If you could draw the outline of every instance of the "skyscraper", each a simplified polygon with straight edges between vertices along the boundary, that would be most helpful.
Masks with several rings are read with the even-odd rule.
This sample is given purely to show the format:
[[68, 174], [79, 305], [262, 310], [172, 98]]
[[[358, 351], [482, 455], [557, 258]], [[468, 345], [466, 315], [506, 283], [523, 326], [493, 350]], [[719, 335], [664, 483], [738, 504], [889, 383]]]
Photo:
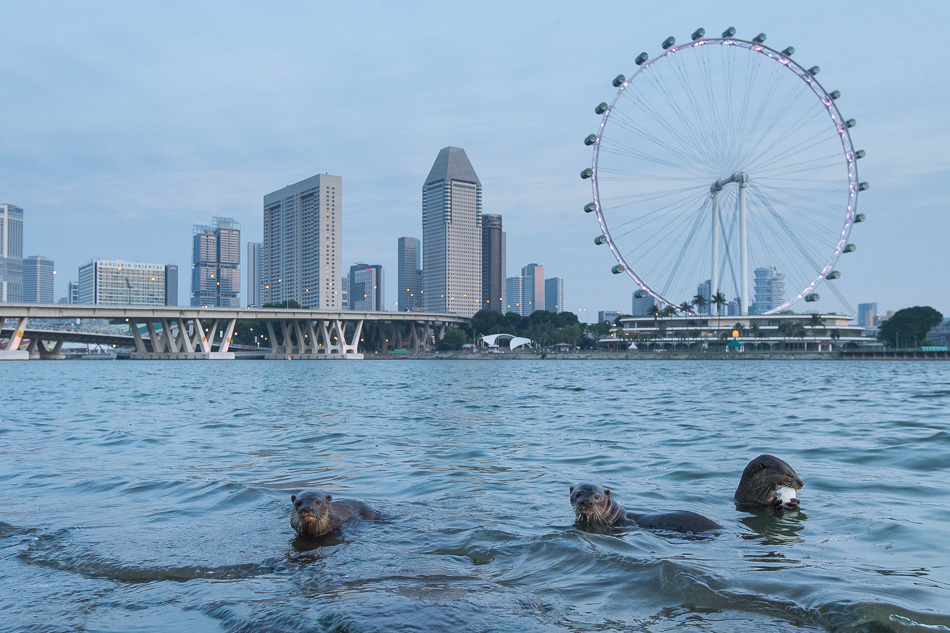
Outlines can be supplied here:
[[523, 292], [524, 316], [529, 315], [535, 311], [545, 309], [545, 293], [544, 268], [536, 263], [532, 263], [522, 268], [522, 273], [524, 288]]
[[38, 256], [31, 256], [24, 259], [22, 264], [23, 284], [22, 289], [24, 303], [54, 304], [54, 262], [46, 257]]
[[421, 258], [420, 243], [418, 239], [413, 237], [399, 237], [398, 242], [398, 249], [397, 253], [398, 261], [398, 310], [402, 312], [415, 312], [424, 310], [423, 293], [423, 272], [421, 266]]
[[655, 299], [648, 294], [643, 297], [637, 297], [635, 292], [633, 293], [631, 310], [630, 314], [633, 316], [647, 316], [649, 308], [655, 304]]
[[858, 326], [868, 327], [872, 327], [877, 324], [878, 308], [877, 303], [864, 303], [858, 304], [857, 313]]
[[696, 295], [703, 296], [706, 300], [706, 305], [703, 307], [695, 306], [696, 313], [707, 315], [712, 314], [711, 291], [711, 280], [707, 279], [698, 285]]
[[8, 204], [0, 204], [0, 303], [14, 303], [23, 301], [22, 285], [23, 241], [23, 223], [24, 213], [22, 208]]
[[527, 316], [524, 298], [524, 283], [525, 277], [508, 277], [506, 280], [506, 305], [504, 311], [505, 313], [512, 312], [516, 313], [522, 316]]
[[295, 300], [303, 307], [318, 310], [338, 310], [342, 309], [340, 281], [342, 274], [341, 248], [342, 242], [342, 177], [325, 174], [320, 174], [266, 195], [264, 199], [263, 240], [261, 250], [261, 304], [278, 303], [288, 300]]
[[191, 305], [210, 307], [238, 307], [240, 286], [240, 225], [231, 217], [213, 216], [211, 225], [195, 224], [193, 236], [193, 262], [191, 287], [192, 291]]
[[762, 314], [785, 303], [784, 274], [778, 272], [774, 265], [767, 267], [761, 267], [754, 270], [754, 304], [749, 313]]
[[368, 265], [364, 263], [358, 263], [350, 267], [348, 287], [349, 304], [348, 310], [367, 312], [372, 311], [383, 311], [385, 307], [385, 290], [384, 271], [381, 265]]
[[246, 274], [247, 280], [246, 303], [247, 307], [260, 307], [260, 266], [261, 242], [247, 242]]
[[553, 277], [545, 280], [545, 297], [544, 310], [555, 313], [559, 313], [563, 311], [563, 278]]
[[427, 312], [446, 313], [472, 316], [481, 306], [482, 256], [481, 245], [482, 203], [480, 182], [463, 149], [448, 146], [440, 151], [423, 186], [423, 278], [424, 304]]
[[506, 267], [506, 235], [503, 230], [502, 215], [486, 214], [482, 216], [482, 295], [481, 308], [502, 312], [505, 305]]
[[165, 266], [165, 306], [175, 306], [179, 305], [178, 296], [178, 265], [169, 264]]

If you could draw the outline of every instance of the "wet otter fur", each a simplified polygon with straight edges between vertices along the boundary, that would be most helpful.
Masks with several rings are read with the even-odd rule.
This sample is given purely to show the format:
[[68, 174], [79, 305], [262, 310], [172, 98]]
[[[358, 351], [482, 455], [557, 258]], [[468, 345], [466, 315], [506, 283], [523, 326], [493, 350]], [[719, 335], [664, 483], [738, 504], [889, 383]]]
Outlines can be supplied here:
[[601, 529], [607, 527], [619, 527], [636, 525], [643, 528], [667, 530], [688, 533], [696, 533], [711, 530], [723, 529], [721, 525], [703, 516], [691, 511], [680, 511], [646, 514], [639, 514], [628, 512], [613, 499], [609, 490], [595, 484], [582, 483], [570, 488], [570, 498], [577, 518], [576, 522], [579, 527], [589, 529]]
[[379, 513], [360, 501], [352, 500], [345, 500], [332, 501], [332, 496], [321, 490], [313, 489], [304, 491], [291, 497], [294, 509], [289, 523], [299, 535], [307, 537], [318, 537], [329, 533], [337, 529], [345, 522], [355, 519], [375, 520], [381, 517]]
[[790, 465], [782, 460], [771, 455], [763, 454], [750, 461], [743, 472], [734, 497], [737, 504], [752, 506], [766, 506], [776, 510], [798, 508], [799, 502], [796, 493], [804, 484]]

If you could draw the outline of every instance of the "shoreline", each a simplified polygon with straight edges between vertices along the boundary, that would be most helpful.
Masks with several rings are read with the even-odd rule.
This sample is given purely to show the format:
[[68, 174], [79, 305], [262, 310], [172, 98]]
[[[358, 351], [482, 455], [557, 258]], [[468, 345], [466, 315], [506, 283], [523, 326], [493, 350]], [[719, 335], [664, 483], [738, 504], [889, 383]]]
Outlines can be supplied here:
[[950, 360], [949, 352], [926, 352], [915, 350], [873, 351], [797, 352], [664, 352], [629, 351], [613, 352], [591, 350], [572, 352], [522, 352], [492, 353], [470, 352], [364, 353], [364, 360], [437, 360], [504, 361], [521, 360], [525, 361], [588, 360], [619, 360], [642, 361], [684, 360], [747, 361], [777, 360], [796, 361], [882, 360]]

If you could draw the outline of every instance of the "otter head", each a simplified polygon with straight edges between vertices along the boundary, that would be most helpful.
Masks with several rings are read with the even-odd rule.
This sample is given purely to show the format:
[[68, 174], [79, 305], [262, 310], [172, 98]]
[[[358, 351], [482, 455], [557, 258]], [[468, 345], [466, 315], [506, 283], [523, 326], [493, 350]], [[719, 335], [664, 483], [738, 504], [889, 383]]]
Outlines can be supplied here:
[[607, 511], [610, 504], [610, 491], [598, 485], [586, 483], [582, 483], [570, 488], [570, 495], [571, 503], [578, 521], [593, 523], [608, 523], [607, 516]]
[[795, 493], [805, 485], [791, 466], [779, 458], [769, 455], [760, 455], [754, 459], [744, 468], [734, 499], [741, 504], [767, 506], [777, 509], [789, 509], [798, 507], [799, 501]]
[[318, 536], [328, 532], [327, 526], [329, 522], [330, 504], [332, 496], [320, 490], [307, 490], [291, 497], [294, 508], [294, 512], [291, 518], [291, 525], [299, 534], [307, 536]]

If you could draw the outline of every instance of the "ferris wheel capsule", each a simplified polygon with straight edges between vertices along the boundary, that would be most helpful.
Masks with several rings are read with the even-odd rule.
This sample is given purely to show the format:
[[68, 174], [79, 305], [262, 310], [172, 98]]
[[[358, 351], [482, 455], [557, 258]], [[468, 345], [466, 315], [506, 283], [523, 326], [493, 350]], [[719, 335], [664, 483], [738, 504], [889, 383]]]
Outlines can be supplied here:
[[754, 37], [752, 41], [755, 43], [760, 44], [764, 43], [767, 37], [765, 33], [761, 33]]
[[807, 294], [804, 298], [806, 302], [815, 302], [819, 300], [820, 300], [820, 295], [816, 293]]
[[857, 150], [854, 155], [855, 159], [859, 159], [863, 158], [867, 155], [866, 154], [865, 150]]
[[860, 213], [855, 215], [854, 222], [858, 223], [866, 221], [866, 215], [862, 213]]
[[724, 39], [732, 38], [736, 33], [736, 29], [733, 27], [729, 27], [723, 32], [722, 37]]
[[648, 295], [647, 291], [642, 289], [639, 289], [634, 292], [634, 297], [640, 299], [644, 298]]
[[612, 83], [613, 87], [618, 87], [622, 85], [626, 80], [625, 76], [623, 74], [619, 74], [618, 76], [613, 79]]
[[583, 179], [588, 179], [592, 177], [593, 175], [593, 170], [590, 168], [586, 168], [580, 173], [580, 177]]
[[808, 71], [807, 71], [809, 75], [813, 76], [817, 75], [820, 71], [820, 67], [816, 65], [808, 69]]
[[599, 115], [603, 114], [607, 111], [609, 106], [606, 102], [601, 102], [595, 109], [595, 113]]
[[637, 57], [635, 61], [636, 65], [640, 66], [641, 65], [646, 62], [649, 58], [648, 54], [645, 52], [641, 52]]
[[843, 253], [848, 253], [855, 252], [856, 250], [856, 245], [852, 243], [848, 243], [842, 250]]
[[795, 48], [791, 46], [789, 46], [781, 52], [781, 56], [782, 55], [786, 57], [791, 57], [795, 52]]
[[598, 137], [594, 134], [589, 134], [584, 140], [584, 144], [588, 146], [592, 145], [596, 142], [597, 138]]
[[833, 270], [831, 271], [825, 275], [825, 279], [828, 280], [833, 280], [838, 279], [841, 277], [841, 273], [837, 270]]
[[602, 245], [606, 243], [607, 243], [608, 239], [605, 235], [598, 235], [594, 240], [595, 245]]
[[859, 183], [858, 188], [859, 191], [865, 191], [869, 189], [869, 183], [865, 181], [866, 182], [863, 182]]
[[620, 264], [616, 264], [618, 265], [614, 265], [611, 269], [612, 274], [619, 274], [624, 272], [625, 271], [625, 267]]
[[703, 28], [698, 28], [691, 36], [691, 41], [696, 41], [702, 38], [705, 34], [705, 29]]
[[596, 210], [596, 204], [592, 202], [587, 204], [586, 204], [583, 209], [585, 213], [590, 213]]
[[671, 47], [675, 44], [675, 39], [672, 35], [664, 40], [661, 46], [665, 50], [669, 49]]
[[841, 95], [840, 91], [836, 90], [835, 90], [830, 93], [829, 92], [829, 96], [832, 100], [836, 100], [841, 97]]

